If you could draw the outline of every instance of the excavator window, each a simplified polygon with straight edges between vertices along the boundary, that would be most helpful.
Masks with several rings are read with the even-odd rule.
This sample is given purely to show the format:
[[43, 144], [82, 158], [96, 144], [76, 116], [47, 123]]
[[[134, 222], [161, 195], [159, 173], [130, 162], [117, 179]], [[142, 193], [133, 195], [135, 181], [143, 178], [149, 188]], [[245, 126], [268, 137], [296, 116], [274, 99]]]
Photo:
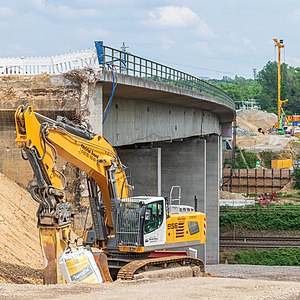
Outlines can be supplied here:
[[149, 233], [157, 229], [162, 225], [163, 221], [164, 212], [163, 205], [163, 201], [156, 201], [158, 202], [153, 202], [148, 204], [146, 208], [145, 215], [145, 233]]

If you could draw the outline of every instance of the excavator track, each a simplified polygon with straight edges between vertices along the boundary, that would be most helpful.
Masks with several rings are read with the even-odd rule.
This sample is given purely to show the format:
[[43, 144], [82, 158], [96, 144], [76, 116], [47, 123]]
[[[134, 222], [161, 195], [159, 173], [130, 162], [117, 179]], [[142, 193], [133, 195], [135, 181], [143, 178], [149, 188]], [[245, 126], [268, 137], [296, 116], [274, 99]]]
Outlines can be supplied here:
[[135, 280], [135, 275], [145, 272], [155, 270], [163, 270], [181, 267], [191, 267], [191, 268], [195, 267], [203, 274], [205, 273], [204, 268], [204, 264], [202, 260], [188, 256], [172, 256], [170, 257], [164, 257], [148, 259], [138, 260], [133, 261], [129, 263], [122, 267], [118, 273], [117, 279], [126, 280]]

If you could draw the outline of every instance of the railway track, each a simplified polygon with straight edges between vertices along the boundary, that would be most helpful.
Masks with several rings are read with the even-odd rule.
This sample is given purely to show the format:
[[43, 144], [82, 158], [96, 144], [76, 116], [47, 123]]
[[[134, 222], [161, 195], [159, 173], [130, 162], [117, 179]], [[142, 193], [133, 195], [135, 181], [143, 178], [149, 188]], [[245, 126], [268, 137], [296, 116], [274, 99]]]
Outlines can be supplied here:
[[300, 237], [295, 237], [273, 236], [260, 237], [246, 236], [239, 237], [221, 237], [220, 242], [220, 248], [229, 248], [252, 249], [268, 249], [289, 248], [300, 248]]
[[221, 207], [220, 212], [221, 213], [256, 213], [269, 212], [286, 211], [295, 211], [299, 209], [298, 207], [293, 208], [291, 207], [284, 208], [280, 207], [282, 208], [265, 208], [259, 209], [255, 208], [251, 209], [252, 208], [246, 209], [222, 209]]

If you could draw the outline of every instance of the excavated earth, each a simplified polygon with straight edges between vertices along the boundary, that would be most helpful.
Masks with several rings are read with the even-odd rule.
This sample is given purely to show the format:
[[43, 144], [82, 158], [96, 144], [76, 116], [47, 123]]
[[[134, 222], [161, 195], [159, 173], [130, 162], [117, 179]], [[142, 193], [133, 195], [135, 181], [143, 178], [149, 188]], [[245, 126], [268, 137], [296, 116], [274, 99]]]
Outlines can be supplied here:
[[42, 283], [42, 261], [38, 235], [36, 215], [37, 205], [32, 199], [28, 192], [0, 173], [0, 201], [1, 205], [0, 214], [0, 230], [1, 234], [0, 251], [0, 283]]
[[[285, 135], [269, 134], [268, 131], [273, 127], [277, 120], [277, 116], [275, 114], [255, 109], [240, 111], [237, 114], [237, 144], [240, 148], [247, 149], [253, 151], [274, 150], [272, 151], [278, 150], [277, 151], [289, 148], [289, 142], [296, 139], [293, 137], [286, 137]], [[259, 127], [264, 130], [265, 134], [258, 132]]]

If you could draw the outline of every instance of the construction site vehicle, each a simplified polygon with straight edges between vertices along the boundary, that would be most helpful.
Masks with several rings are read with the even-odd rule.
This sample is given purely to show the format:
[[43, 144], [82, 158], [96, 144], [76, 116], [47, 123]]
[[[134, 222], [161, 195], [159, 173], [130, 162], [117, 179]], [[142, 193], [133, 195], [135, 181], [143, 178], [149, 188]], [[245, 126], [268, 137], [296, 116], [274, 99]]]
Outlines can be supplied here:
[[262, 128], [258, 128], [258, 132], [263, 134], [264, 136], [266, 132], [266, 130]]
[[[66, 200], [66, 195], [64, 190], [67, 183], [65, 176], [56, 166], [57, 157], [60, 156], [81, 170], [86, 173], [93, 227], [86, 235], [85, 243], [103, 250], [107, 254], [110, 271], [117, 273], [118, 278], [125, 279], [133, 279], [138, 274], [147, 270], [159, 270], [165, 268], [189, 266], [194, 270], [194, 274], [198, 274], [204, 271], [204, 266], [202, 260], [185, 255], [178, 256], [168, 253], [169, 249], [194, 246], [204, 244], [206, 240], [206, 214], [185, 209], [185, 213], [178, 208], [178, 213], [173, 213], [172, 203], [163, 197], [153, 197], [149, 196], [131, 197], [132, 190], [126, 170], [114, 149], [101, 135], [97, 135], [63, 117], [57, 117], [56, 121], [34, 112], [33, 107], [21, 105], [15, 112], [16, 132], [17, 136], [16, 141], [21, 149], [23, 159], [28, 159], [36, 177], [36, 183], [29, 188], [33, 199], [40, 204], [37, 212], [41, 246], [44, 260], [44, 284], [63, 283], [64, 279], [58, 268], [58, 259], [68, 246], [70, 241], [69, 237], [71, 221], [70, 202]], [[155, 250], [162, 250], [159, 254], [155, 254]]]
[[297, 127], [293, 129], [292, 132], [292, 136], [299, 138], [300, 138], [300, 128], [298, 127]]
[[290, 125], [290, 124], [282, 107], [282, 104], [286, 103], [289, 99], [281, 100], [281, 49], [284, 48], [283, 40], [278, 41], [275, 37], [273, 40], [275, 43], [275, 47], [277, 47], [278, 51], [278, 59], [277, 66], [278, 64], [277, 77], [277, 83], [278, 87], [277, 96], [277, 116], [278, 118], [276, 123], [274, 126], [275, 129], [277, 129], [277, 133], [282, 135], [285, 134], [283, 127], [285, 125]]

